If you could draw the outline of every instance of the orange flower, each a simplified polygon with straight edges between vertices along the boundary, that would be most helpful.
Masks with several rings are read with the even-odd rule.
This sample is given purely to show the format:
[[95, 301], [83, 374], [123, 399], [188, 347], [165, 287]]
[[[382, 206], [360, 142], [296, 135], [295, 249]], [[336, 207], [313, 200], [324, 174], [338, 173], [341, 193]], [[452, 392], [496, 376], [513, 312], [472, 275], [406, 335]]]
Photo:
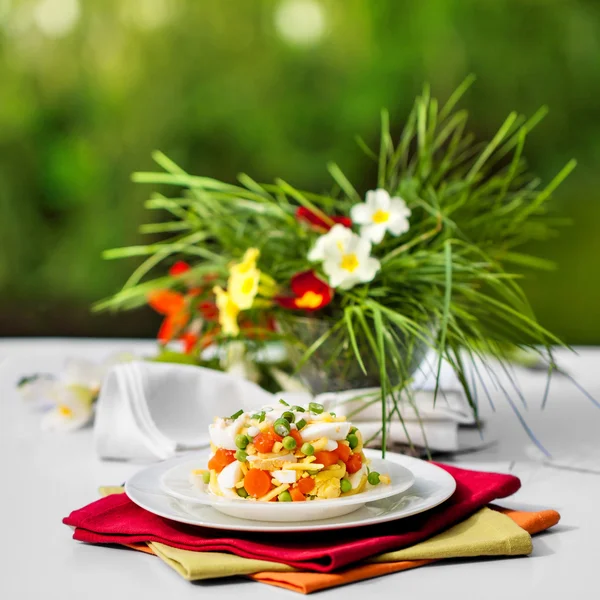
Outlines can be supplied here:
[[180, 293], [169, 290], [157, 290], [149, 294], [148, 301], [149, 305], [157, 312], [165, 316], [165, 318], [159, 330], [157, 337], [161, 343], [165, 344], [179, 335], [188, 322], [190, 317], [189, 313], [186, 307], [185, 297]]

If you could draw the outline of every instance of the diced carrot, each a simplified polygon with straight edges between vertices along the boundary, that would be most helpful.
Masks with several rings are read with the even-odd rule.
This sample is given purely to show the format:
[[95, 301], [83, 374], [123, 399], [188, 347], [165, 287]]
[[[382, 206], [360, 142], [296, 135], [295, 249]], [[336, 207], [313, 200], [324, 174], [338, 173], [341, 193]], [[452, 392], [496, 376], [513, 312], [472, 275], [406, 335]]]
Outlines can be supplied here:
[[309, 493], [314, 487], [315, 483], [312, 477], [301, 478], [297, 485], [298, 490], [303, 494]]
[[244, 487], [250, 496], [257, 498], [266, 494], [271, 489], [271, 478], [268, 472], [258, 469], [250, 469], [244, 478]]
[[303, 445], [303, 441], [301, 436], [298, 430], [291, 429], [289, 434], [296, 442], [298, 450]]
[[256, 448], [258, 452], [265, 453], [271, 452], [275, 441], [274, 437], [268, 432], [263, 432], [254, 437], [253, 443]]
[[316, 463], [325, 465], [325, 467], [333, 465], [337, 463], [339, 459], [338, 454], [334, 451], [327, 451], [322, 451], [314, 453], [316, 458]]
[[295, 486], [289, 490], [290, 494], [292, 498], [292, 501], [296, 502], [297, 501], [305, 501], [306, 499], [304, 495], [297, 486]]
[[360, 470], [362, 466], [362, 458], [360, 454], [353, 454], [346, 463], [346, 467], [347, 471], [351, 474], [356, 472]]
[[342, 462], [346, 463], [348, 460], [351, 454], [351, 450], [348, 445], [343, 444], [340, 442], [338, 442], [337, 449], [334, 451], [338, 456]]
[[273, 425], [270, 425], [268, 429], [267, 427], [266, 433], [267, 431], [271, 437], [276, 441], [281, 442], [283, 438], [283, 437], [277, 434], [274, 430]]
[[231, 450], [227, 450], [222, 448], [219, 448], [214, 455], [208, 462], [208, 469], [215, 470], [218, 474], [222, 471], [224, 467], [231, 463], [235, 461], [235, 452]]

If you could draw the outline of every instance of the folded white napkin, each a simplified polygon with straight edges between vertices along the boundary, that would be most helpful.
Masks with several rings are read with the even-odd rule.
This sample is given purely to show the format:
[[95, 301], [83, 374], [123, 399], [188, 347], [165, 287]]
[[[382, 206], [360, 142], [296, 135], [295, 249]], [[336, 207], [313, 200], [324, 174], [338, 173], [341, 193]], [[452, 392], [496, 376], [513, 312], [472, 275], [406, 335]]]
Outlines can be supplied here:
[[[274, 396], [253, 383], [237, 376], [199, 367], [166, 363], [144, 362], [132, 362], [115, 366], [108, 374], [103, 383], [97, 404], [94, 431], [96, 449], [100, 458], [127, 460], [165, 459], [184, 451], [204, 447], [209, 444], [208, 426], [216, 416], [228, 416], [240, 409], [251, 410], [280, 398], [298, 404], [313, 400], [309, 394], [298, 392], [279, 393]], [[404, 400], [401, 408], [406, 428], [411, 439], [416, 445], [425, 445], [425, 437], [430, 448], [434, 450], [451, 451], [458, 448], [457, 432], [459, 423], [472, 422], [468, 405], [454, 381], [448, 380], [434, 407], [432, 389], [426, 378], [416, 384], [415, 393], [416, 405], [422, 421], [418, 422], [414, 409]], [[349, 414], [356, 410], [358, 401], [350, 400], [360, 394], [376, 397], [377, 389], [318, 395], [315, 400], [335, 409], [340, 414]], [[377, 402], [352, 417], [353, 421], [367, 437], [377, 434], [381, 405]], [[393, 441], [402, 443], [408, 441], [404, 428], [399, 421], [391, 423], [390, 436]]]

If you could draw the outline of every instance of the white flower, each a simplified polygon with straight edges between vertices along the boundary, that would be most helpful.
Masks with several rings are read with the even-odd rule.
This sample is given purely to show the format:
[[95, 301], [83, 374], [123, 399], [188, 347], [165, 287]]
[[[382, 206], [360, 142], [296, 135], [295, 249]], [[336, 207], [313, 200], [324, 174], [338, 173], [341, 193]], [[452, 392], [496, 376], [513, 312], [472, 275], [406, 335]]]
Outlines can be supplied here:
[[410, 225], [408, 219], [412, 213], [401, 197], [390, 197], [389, 193], [383, 189], [367, 191], [365, 202], [353, 206], [351, 210], [351, 216], [353, 223], [361, 225], [361, 236], [374, 243], [381, 243], [387, 230], [393, 235], [397, 236], [409, 230]]
[[127, 353], [119, 353], [110, 356], [100, 364], [81, 358], [71, 358], [67, 360], [61, 373], [56, 377], [48, 375], [35, 375], [22, 378], [18, 388], [24, 400], [36, 408], [46, 411], [41, 424], [44, 430], [72, 431], [86, 425], [91, 419], [93, 415], [93, 404], [99, 392], [103, 379], [112, 366], [133, 360], [134, 356]]
[[312, 261], [323, 261], [323, 269], [329, 280], [329, 285], [334, 288], [348, 289], [359, 283], [371, 281], [380, 267], [379, 261], [370, 256], [371, 244], [368, 240], [362, 238], [341, 224], [336, 224], [329, 232], [319, 237], [313, 249], [309, 252], [308, 259]]
[[66, 432], [81, 428], [90, 422], [93, 414], [93, 403], [95, 396], [90, 389], [80, 386], [73, 385], [67, 386], [61, 386], [58, 382], [55, 386], [52, 394], [56, 403], [55, 407], [46, 413], [42, 419], [41, 426], [43, 430], [52, 431], [61, 431]]

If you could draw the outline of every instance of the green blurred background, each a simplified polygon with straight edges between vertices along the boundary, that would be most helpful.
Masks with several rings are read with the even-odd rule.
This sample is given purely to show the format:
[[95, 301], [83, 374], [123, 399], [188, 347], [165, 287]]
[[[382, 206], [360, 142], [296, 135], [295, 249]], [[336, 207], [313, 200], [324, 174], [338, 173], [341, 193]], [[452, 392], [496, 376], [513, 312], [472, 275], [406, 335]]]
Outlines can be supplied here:
[[463, 103], [471, 112], [471, 130], [489, 138], [511, 109], [528, 114], [547, 103], [552, 112], [528, 140], [528, 157], [533, 169], [547, 181], [572, 156], [580, 164], [556, 195], [553, 207], [574, 221], [559, 238], [529, 249], [557, 262], [558, 271], [531, 274], [525, 285], [541, 321], [571, 343], [600, 344], [600, 200], [600, 2], [596, 0], [523, 0], [490, 2], [451, 0], [0, 0], [0, 335], [70, 335], [153, 336], [159, 319], [146, 309], [129, 314], [91, 314], [89, 304], [116, 291], [136, 264], [132, 261], [103, 262], [102, 249], [141, 242], [138, 225], [159, 218], [142, 208], [151, 189], [130, 183], [130, 172], [153, 168], [149, 153], [158, 147], [190, 171], [232, 181], [240, 170], [262, 181], [280, 176], [301, 187], [319, 189], [330, 186], [324, 163], [332, 158], [364, 188], [374, 173], [352, 140], [355, 133], [375, 142], [380, 108], [388, 107], [398, 128], [425, 80], [431, 83], [433, 94], [443, 99], [472, 71], [479, 79]]

